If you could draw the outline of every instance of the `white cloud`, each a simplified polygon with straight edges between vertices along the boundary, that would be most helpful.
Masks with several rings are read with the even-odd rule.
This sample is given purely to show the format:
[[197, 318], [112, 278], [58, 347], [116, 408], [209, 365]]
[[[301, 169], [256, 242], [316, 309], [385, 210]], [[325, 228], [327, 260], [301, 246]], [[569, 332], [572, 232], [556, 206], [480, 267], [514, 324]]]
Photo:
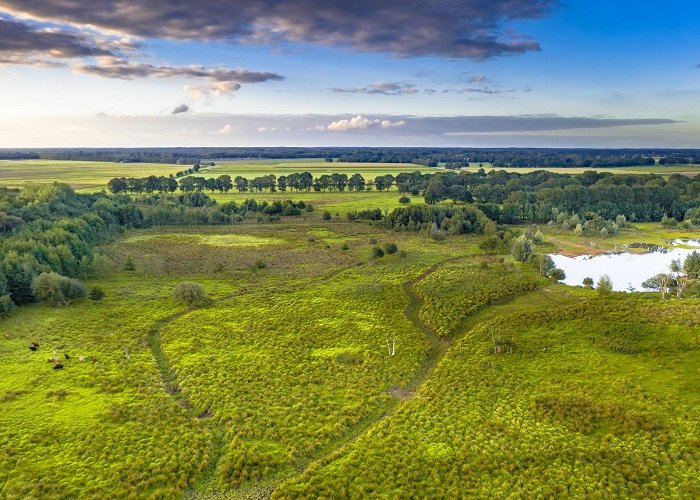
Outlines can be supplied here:
[[404, 120], [395, 121], [397, 122], [392, 122], [388, 120], [384, 120], [382, 121], [381, 122], [381, 127], [384, 128], [397, 128], [402, 127], [406, 124]]
[[383, 120], [375, 119], [371, 120], [361, 115], [358, 115], [349, 119], [344, 119], [332, 122], [327, 128], [328, 130], [337, 131], [344, 131], [356, 129], [365, 129], [378, 126], [384, 129], [401, 127], [405, 125], [405, 120], [400, 120], [392, 123], [390, 120]]
[[226, 124], [220, 129], [211, 132], [211, 134], [216, 135], [226, 135], [231, 134], [234, 130], [231, 124]]

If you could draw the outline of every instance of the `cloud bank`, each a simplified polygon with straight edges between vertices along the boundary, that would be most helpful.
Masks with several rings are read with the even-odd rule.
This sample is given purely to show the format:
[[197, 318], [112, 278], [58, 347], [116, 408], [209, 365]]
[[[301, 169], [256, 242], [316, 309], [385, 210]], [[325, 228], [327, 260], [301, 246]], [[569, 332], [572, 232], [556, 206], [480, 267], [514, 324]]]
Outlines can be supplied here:
[[633, 119], [615, 118], [568, 117], [552, 115], [515, 116], [454, 116], [428, 117], [389, 115], [254, 115], [181, 113], [175, 121], [170, 115], [133, 116], [114, 116], [108, 115], [80, 118], [66, 118], [58, 128], [53, 120], [27, 117], [0, 124], [0, 147], [117, 147], [190, 146], [410, 146], [545, 147], [693, 147], [700, 132], [696, 124], [660, 118]]
[[36, 19], [79, 26], [93, 26], [99, 29], [146, 38], [166, 38], [178, 40], [211, 40], [245, 44], [269, 44], [280, 45], [296, 43], [338, 47], [354, 51], [387, 53], [399, 57], [431, 56], [480, 59], [540, 50], [538, 42], [514, 29], [512, 25], [514, 21], [540, 18], [549, 14], [559, 0], [456, 0], [433, 2], [422, 0], [358, 0], [350, 2], [321, 0], [202, 0], [198, 2], [164, 2], [160, 0], [92, 0], [87, 8], [84, 0], [0, 0], [0, 9], [12, 15], [30, 16]]

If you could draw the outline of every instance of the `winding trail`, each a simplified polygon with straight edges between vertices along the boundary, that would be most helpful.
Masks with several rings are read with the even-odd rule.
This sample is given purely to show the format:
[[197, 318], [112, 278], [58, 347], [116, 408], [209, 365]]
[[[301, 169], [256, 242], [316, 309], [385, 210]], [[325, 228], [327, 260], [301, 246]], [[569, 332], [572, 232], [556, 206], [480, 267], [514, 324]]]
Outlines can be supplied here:
[[[419, 314], [423, 299], [415, 290], [415, 286], [447, 264], [466, 258], [462, 256], [447, 259], [436, 263], [402, 285], [408, 301], [402, 312], [405, 317], [424, 335], [429, 344], [428, 352], [418, 368], [407, 384], [407, 392], [401, 397], [394, 397], [390, 403], [368, 417], [328, 446], [314, 457], [302, 458], [283, 470], [271, 481], [230, 491], [226, 497], [257, 498], [268, 497], [276, 487], [284, 481], [301, 474], [310, 467], [322, 466], [336, 459], [361, 435], [394, 413], [405, 400], [413, 398], [452, 343], [452, 339], [439, 337], [430, 326], [424, 323]], [[148, 332], [148, 345], [158, 368], [165, 391], [193, 418], [198, 418], [203, 427], [211, 432], [213, 449], [210, 455], [210, 461], [202, 476], [187, 493], [187, 497], [202, 498], [210, 497], [217, 493], [216, 476], [216, 469], [227, 444], [226, 431], [214, 418], [203, 418], [203, 415], [198, 415], [190, 402], [180, 391], [176, 373], [162, 349], [161, 330], [170, 323], [190, 313], [194, 309], [185, 309], [162, 319], [156, 322]], [[238, 291], [221, 297], [211, 302], [211, 305], [230, 299], [242, 292]]]
[[295, 470], [282, 472], [272, 481], [265, 485], [237, 491], [236, 498], [268, 498], [277, 486], [286, 480], [299, 475], [308, 469], [314, 467], [321, 467], [337, 459], [362, 435], [395, 413], [402, 403], [414, 397], [452, 343], [453, 339], [439, 337], [430, 326], [423, 322], [419, 314], [423, 299], [415, 290], [415, 286], [447, 264], [456, 261], [465, 259], [467, 257], [461, 256], [443, 260], [434, 264], [412, 279], [404, 283], [402, 287], [409, 301], [402, 311], [405, 317], [421, 332], [429, 343], [429, 349], [421, 364], [407, 384], [408, 393], [400, 397], [395, 397], [390, 404], [376, 412], [347, 432], [338, 440], [330, 444], [314, 458], [296, 464]]

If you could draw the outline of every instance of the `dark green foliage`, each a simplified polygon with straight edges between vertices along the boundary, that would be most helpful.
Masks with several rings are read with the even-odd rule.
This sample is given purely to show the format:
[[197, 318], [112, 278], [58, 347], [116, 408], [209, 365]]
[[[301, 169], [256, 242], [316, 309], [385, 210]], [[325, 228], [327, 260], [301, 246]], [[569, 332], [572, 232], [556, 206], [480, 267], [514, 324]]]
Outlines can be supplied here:
[[322, 219], [327, 221], [331, 220], [332, 217], [330, 212], [328, 211], [324, 211], [323, 216], [322, 214]]
[[377, 259], [375, 258], [379, 258], [384, 257], [385, 253], [381, 246], [376, 246], [372, 248], [371, 253], [371, 257]]
[[261, 260], [257, 260], [253, 265], [252, 268], [255, 272], [255, 270], [259, 270], [266, 269], [268, 266], [269, 265], [265, 262]]
[[383, 247], [384, 250], [387, 255], [392, 255], [398, 252], [398, 248], [397, 244], [392, 242], [393, 243], [385, 243]]
[[137, 269], [136, 268], [135, 264], [131, 255], [128, 255], [124, 267], [125, 272], [126, 271], [134, 271]]
[[561, 281], [565, 279], [566, 279], [566, 275], [564, 271], [562, 269], [558, 268], [554, 268], [549, 271], [548, 276], [549, 277], [555, 281]]
[[593, 278], [587, 277], [583, 279], [583, 286], [587, 288], [593, 288], [594, 282]]
[[405, 196], [401, 196], [398, 201], [399, 201], [400, 204], [409, 204], [411, 203], [411, 199], [407, 196], [403, 195]]
[[97, 286], [93, 286], [90, 291], [88, 295], [89, 298], [95, 302], [100, 301], [104, 298], [105, 294], [104, 290], [101, 288]]
[[414, 206], [395, 208], [388, 216], [386, 222], [388, 227], [398, 230], [409, 230], [416, 231], [429, 228], [434, 224], [440, 229], [450, 234], [483, 233], [489, 220], [483, 212], [474, 206], [469, 205], [457, 207], [429, 206]]

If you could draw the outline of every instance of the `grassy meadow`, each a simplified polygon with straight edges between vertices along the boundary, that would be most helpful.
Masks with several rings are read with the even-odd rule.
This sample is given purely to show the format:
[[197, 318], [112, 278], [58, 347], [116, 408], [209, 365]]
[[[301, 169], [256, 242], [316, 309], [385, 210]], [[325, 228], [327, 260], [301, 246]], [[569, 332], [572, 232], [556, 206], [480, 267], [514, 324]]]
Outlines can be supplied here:
[[[0, 496], [7, 498], [103, 497], [318, 497], [349, 496], [440, 497], [455, 495], [587, 496], [597, 491], [616, 496], [694, 496], [698, 494], [700, 301], [660, 304], [654, 294], [616, 295], [610, 300], [598, 300], [593, 292], [552, 284], [521, 264], [481, 254], [478, 236], [459, 236], [437, 243], [421, 233], [395, 233], [365, 224], [323, 219], [315, 212], [304, 218], [264, 224], [251, 221], [227, 227], [176, 227], [131, 231], [101, 248], [114, 265], [99, 282], [107, 294], [100, 303], [84, 299], [67, 307], [23, 306], [0, 323]], [[212, 300], [208, 306], [191, 309], [173, 301], [172, 289], [183, 280], [202, 284]], [[377, 259], [369, 258], [373, 246], [396, 242], [400, 252]], [[56, 372], [46, 360], [55, 354], [63, 359], [64, 369]], [[129, 256], [137, 270], [122, 270]], [[493, 353], [496, 343], [513, 354]], [[38, 353], [27, 348], [33, 341], [41, 344]]]
[[[226, 225], [170, 226], [124, 231], [99, 247], [104, 269], [84, 284], [104, 288], [103, 300], [80, 299], [63, 308], [36, 303], [16, 307], [0, 325], [0, 498], [344, 498], [573, 497], [698, 498], [700, 487], [700, 298], [660, 300], [657, 294], [613, 293], [602, 298], [594, 290], [557, 284], [507, 255], [486, 255], [480, 246], [485, 237], [466, 233], [432, 240], [426, 231], [393, 231], [365, 222], [348, 222], [342, 215], [351, 210], [398, 207], [398, 192], [213, 194], [220, 201], [254, 199], [301, 199], [314, 205], [316, 210], [277, 221], [250, 213], [244, 220]], [[88, 190], [101, 189], [112, 176], [170, 174], [183, 166], [24, 161], [0, 163], [0, 184], [15, 185], [57, 180]], [[620, 249], [631, 243], [667, 244], [670, 239], [700, 237], [699, 231], [642, 222], [609, 237], [580, 236], [546, 224], [538, 227], [544, 236], [536, 251], [580, 255]], [[362, 173], [367, 179], [417, 166], [265, 160], [225, 162], [201, 173], [206, 176], [284, 174], [298, 171]], [[210, 300], [193, 308], [173, 299], [173, 290], [183, 281], [201, 284]], [[52, 357], [59, 358], [64, 368], [55, 371]]]
[[106, 189], [108, 181], [115, 177], [145, 177], [151, 175], [169, 175], [181, 170], [183, 166], [151, 163], [124, 163], [85, 161], [44, 160], [0, 160], [0, 185], [12, 187], [59, 182], [69, 184], [77, 191], [93, 192]]

